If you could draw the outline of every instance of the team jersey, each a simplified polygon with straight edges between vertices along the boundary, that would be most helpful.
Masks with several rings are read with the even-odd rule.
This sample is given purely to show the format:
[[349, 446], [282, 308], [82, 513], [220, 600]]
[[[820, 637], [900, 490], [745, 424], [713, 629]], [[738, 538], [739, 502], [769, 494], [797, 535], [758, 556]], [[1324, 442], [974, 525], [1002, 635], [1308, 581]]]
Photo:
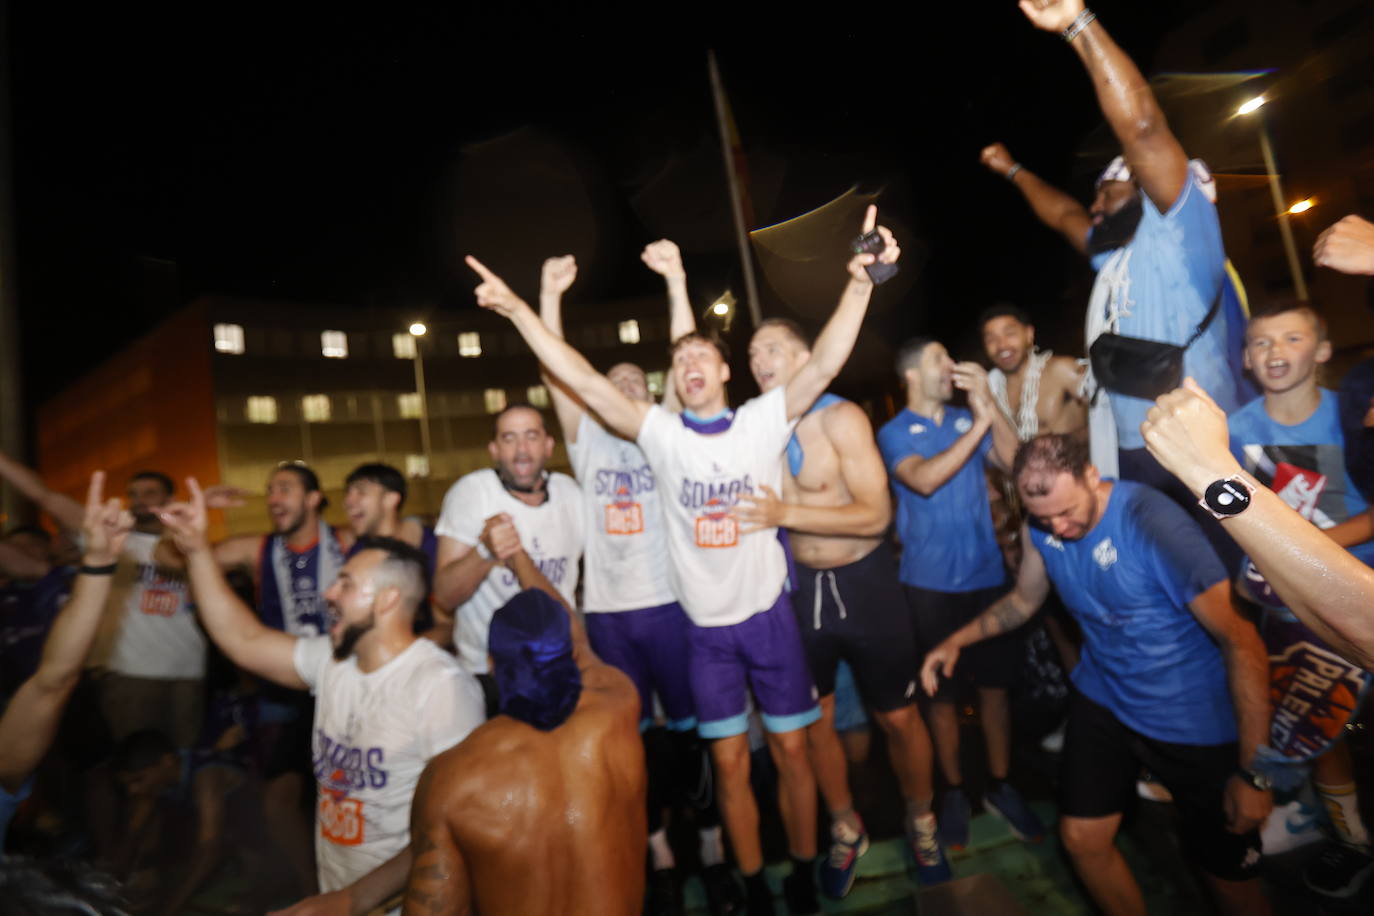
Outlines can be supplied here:
[[1178, 744], [1213, 745], [1237, 741], [1234, 712], [1222, 655], [1187, 605], [1200, 594], [1228, 577], [1198, 524], [1165, 495], [1139, 484], [1119, 480], [1113, 485], [1103, 517], [1081, 540], [1063, 540], [1032, 526], [1030, 540], [1043, 559], [1058, 595], [1080, 624], [1084, 637], [1080, 661], [1071, 678], [1086, 697], [1111, 710], [1122, 723], [1147, 737]]
[[156, 679], [201, 679], [205, 674], [206, 639], [193, 610], [186, 579], [180, 575], [169, 575], [158, 569], [152, 557], [160, 535], [132, 531], [127, 537], [111, 590], [110, 604], [115, 608], [108, 650], [102, 654], [104, 667], [113, 672], [133, 677]]
[[315, 842], [320, 890], [326, 893], [344, 887], [396, 855], [408, 845], [411, 802], [421, 772], [430, 759], [461, 741], [484, 720], [484, 698], [475, 678], [461, 670], [454, 659], [428, 639], [418, 638], [404, 651], [373, 672], [363, 673], [354, 656], [336, 662], [329, 636], [297, 639], [294, 652], [295, 669], [316, 697], [311, 759], [317, 786], [317, 833]]
[[[488, 517], [505, 512], [512, 518], [524, 550], [572, 607], [579, 576], [578, 563], [584, 544], [584, 518], [580, 489], [570, 476], [558, 473], [547, 475], [545, 503], [534, 507], [517, 499], [504, 488], [495, 468], [475, 471], [457, 480], [446, 494], [435, 531], [481, 551], [480, 537]], [[493, 568], [469, 600], [458, 607], [455, 622], [455, 643], [462, 666], [472, 673], [488, 672], [487, 636], [492, 615], [521, 590], [514, 572], [503, 565]]]
[[9, 696], [38, 669], [47, 635], [58, 614], [68, 601], [76, 571], [72, 566], [54, 566], [37, 582], [12, 582], [0, 589], [0, 696]]
[[[1322, 389], [1319, 406], [1310, 417], [1298, 424], [1284, 425], [1272, 419], [1265, 410], [1263, 397], [1257, 398], [1229, 416], [1231, 450], [1247, 472], [1274, 491], [1295, 511], [1321, 528], [1329, 528], [1366, 511], [1368, 505], [1349, 474], [1346, 464], [1338, 397], [1334, 391]], [[1374, 541], [1353, 546], [1350, 551], [1367, 564], [1374, 565]]]
[[308, 548], [299, 551], [291, 547], [279, 533], [263, 537], [258, 563], [258, 609], [260, 618], [267, 625], [295, 636], [310, 637], [327, 633], [330, 609], [323, 595], [333, 583], [344, 560], [344, 555], [332, 526], [320, 521], [318, 538]]
[[584, 560], [583, 607], [588, 612], [627, 611], [660, 606], [675, 600], [670, 581], [661, 494], [653, 471], [639, 446], [609, 432], [584, 412], [578, 425], [576, 441], [566, 444], [571, 464], [581, 487], [587, 537]]
[[663, 501], [672, 588], [690, 619], [699, 626], [711, 627], [735, 625], [773, 606], [787, 578], [787, 562], [775, 527], [743, 534], [731, 512], [741, 495], [758, 492], [762, 484], [781, 492], [782, 456], [794, 425], [786, 416], [785, 388], [781, 386], [747, 402], [734, 412], [729, 428], [715, 435], [704, 435], [686, 427], [682, 418], [656, 405], [649, 408], [637, 440], [667, 495]]
[[[1148, 196], [1142, 192], [1142, 215], [1132, 240], [1123, 247], [1092, 256], [1092, 268], [1101, 271], [1096, 282], [1103, 283], [1118, 272], [1104, 269], [1112, 258], [1128, 258], [1124, 265], [1125, 283], [1117, 298], [1121, 308], [1117, 334], [1179, 345], [1186, 344], [1211, 307], [1223, 284], [1226, 258], [1216, 209], [1191, 169], [1178, 197], [1162, 214]], [[1228, 355], [1228, 315], [1224, 307], [1184, 354], [1183, 375], [1193, 377], [1227, 413], [1237, 406], [1237, 379]], [[1154, 402], [1113, 392], [1109, 397], [1121, 449], [1144, 448], [1140, 427]]]
[[896, 531], [903, 544], [899, 578], [907, 585], [939, 592], [965, 592], [1002, 585], [1006, 577], [1002, 556], [995, 537], [985, 477], [985, 460], [992, 447], [991, 434], [985, 435], [972, 455], [948, 480], [927, 497], [900, 482], [895, 469], [906, 458], [915, 455], [928, 459], [943, 453], [973, 427], [972, 414], [965, 408], [946, 406], [941, 423], [906, 409], [879, 429], [878, 444], [889, 473], [897, 504]]

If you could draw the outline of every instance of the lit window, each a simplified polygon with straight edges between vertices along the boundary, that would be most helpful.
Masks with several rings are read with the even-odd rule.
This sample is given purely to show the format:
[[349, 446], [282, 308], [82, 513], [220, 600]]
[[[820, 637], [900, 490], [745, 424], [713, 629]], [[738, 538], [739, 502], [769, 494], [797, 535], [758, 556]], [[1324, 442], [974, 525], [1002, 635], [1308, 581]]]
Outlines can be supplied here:
[[327, 358], [346, 358], [348, 355], [347, 336], [344, 331], [328, 330], [321, 333], [321, 347], [322, 355]]
[[235, 324], [216, 324], [213, 329], [215, 348], [218, 353], [241, 354], [245, 352], [244, 337], [244, 330], [242, 326]]
[[325, 422], [331, 419], [331, 403], [328, 394], [314, 394], [304, 396], [301, 403], [302, 415], [307, 422]]
[[458, 335], [459, 353], [460, 357], [477, 357], [481, 355], [482, 351], [479, 332], [465, 332]]
[[397, 399], [398, 407], [401, 417], [408, 419], [421, 417], [422, 407], [420, 395], [416, 392], [398, 394]]
[[399, 333], [392, 336], [393, 348], [394, 356], [399, 359], [414, 359], [416, 356], [416, 341], [414, 336], [408, 333]]
[[549, 393], [547, 388], [543, 384], [528, 387], [526, 393], [528, 403], [532, 406], [540, 408], [547, 408], [549, 405]]
[[507, 403], [506, 394], [503, 389], [486, 389], [484, 392], [484, 402], [487, 413], [492, 414], [498, 413], [505, 408]]
[[247, 399], [246, 416], [249, 421], [255, 423], [275, 423], [277, 419], [277, 408], [276, 399], [271, 396], [251, 396]]
[[631, 319], [619, 322], [618, 329], [619, 339], [621, 343], [628, 344], [635, 344], [640, 342], [640, 330], [637, 320]]
[[663, 371], [655, 371], [646, 374], [646, 380], [648, 389], [651, 395], [656, 397], [660, 397], [664, 394], [665, 374]]
[[405, 461], [405, 470], [406, 476], [411, 478], [424, 477], [428, 477], [430, 472], [428, 457], [420, 454], [407, 454]]

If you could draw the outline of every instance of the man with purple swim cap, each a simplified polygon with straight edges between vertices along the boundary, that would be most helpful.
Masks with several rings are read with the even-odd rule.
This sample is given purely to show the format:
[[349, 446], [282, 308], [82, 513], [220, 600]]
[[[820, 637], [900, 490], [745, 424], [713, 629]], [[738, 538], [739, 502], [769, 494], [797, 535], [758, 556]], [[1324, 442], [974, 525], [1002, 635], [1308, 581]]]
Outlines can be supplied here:
[[488, 645], [499, 696], [498, 711], [546, 732], [562, 724], [577, 704], [582, 688], [581, 676], [573, 659], [573, 645], [567, 612], [546, 593], [531, 588], [520, 593], [494, 614], [489, 632]]
[[424, 773], [412, 809], [413, 864], [406, 896], [406, 912], [512, 914], [539, 916], [573, 913], [639, 914], [643, 909], [647, 836], [645, 754], [639, 732], [640, 699], [631, 679], [592, 652], [583, 627], [536, 567], [531, 578], [539, 586], [519, 593], [493, 614], [488, 639], [490, 663], [500, 695], [498, 713], [456, 747], [433, 759]]

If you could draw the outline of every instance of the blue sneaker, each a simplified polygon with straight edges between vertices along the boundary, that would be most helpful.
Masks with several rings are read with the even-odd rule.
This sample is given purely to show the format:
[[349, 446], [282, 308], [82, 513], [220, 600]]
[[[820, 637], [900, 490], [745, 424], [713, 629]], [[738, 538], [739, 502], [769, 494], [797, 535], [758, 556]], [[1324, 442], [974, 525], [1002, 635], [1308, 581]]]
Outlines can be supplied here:
[[907, 835], [907, 841], [916, 862], [918, 879], [921, 885], [926, 887], [942, 883], [952, 879], [952, 872], [943, 848], [937, 821], [934, 813], [930, 812], [915, 819], [910, 826]]
[[858, 859], [869, 849], [869, 838], [859, 822], [859, 830], [855, 830], [842, 821], [835, 821], [831, 827], [831, 844], [828, 854], [821, 862], [819, 868], [819, 881], [821, 889], [826, 895], [834, 899], [841, 899], [849, 892], [855, 879]]
[[942, 835], [947, 846], [952, 849], [961, 850], [967, 846], [969, 837], [969, 824], [971, 816], [971, 803], [962, 788], [948, 790], [942, 795], [938, 819]]
[[987, 812], [1004, 820], [1008, 825], [1012, 833], [1020, 840], [1038, 843], [1045, 838], [1046, 828], [1035, 813], [1031, 810], [1019, 793], [1009, 783], [1003, 782], [997, 787], [984, 793], [984, 807]]

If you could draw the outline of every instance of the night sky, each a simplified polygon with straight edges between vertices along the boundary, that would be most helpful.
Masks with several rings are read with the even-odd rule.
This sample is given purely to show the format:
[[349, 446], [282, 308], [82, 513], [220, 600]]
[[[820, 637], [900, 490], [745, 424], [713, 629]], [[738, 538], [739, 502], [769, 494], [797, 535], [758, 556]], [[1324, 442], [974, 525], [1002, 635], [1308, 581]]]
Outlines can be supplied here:
[[[1066, 305], [1086, 274], [1066, 245], [1034, 223], [1015, 192], [977, 165], [980, 147], [999, 138], [1040, 174], [1085, 196], [1090, 179], [1072, 153], [1100, 118], [1080, 63], [1059, 39], [1033, 29], [1012, 1], [952, 4], [922, 21], [926, 4], [844, 4], [819, 13], [738, 5], [624, 8], [619, 16], [509, 7], [510, 12], [406, 12], [392, 5], [316, 14], [249, 11], [238, 5], [151, 14], [124, 5], [93, 10], [57, 4], [10, 5], [15, 213], [26, 398], [31, 408], [112, 350], [199, 294], [226, 294], [358, 307], [415, 303], [440, 314], [472, 308], [472, 280], [457, 258], [469, 246], [525, 273], [515, 287], [532, 295], [543, 245], [578, 246], [593, 225], [597, 253], [573, 299], [638, 295], [662, 288], [637, 260], [643, 243], [682, 230], [695, 291], [737, 280], [727, 199], [706, 72], [706, 49], [715, 48], [754, 180], [756, 225], [769, 225], [817, 207], [853, 186], [884, 192], [880, 204], [913, 235], [924, 256], [918, 292], [887, 319], [898, 331], [967, 336], [970, 313], [1000, 298], [1031, 307], [1050, 342], [1072, 346], [1082, 307]], [[1161, 35], [1181, 22], [1186, 4], [1095, 4], [1110, 30], [1146, 70]], [[513, 130], [527, 150], [554, 149], [558, 167], [530, 182], [528, 194], [488, 180]], [[661, 191], [665, 172], [694, 191], [678, 222]], [[571, 181], [585, 191], [583, 213], [565, 201], [539, 209]], [[472, 196], [486, 184], [507, 195]]]

